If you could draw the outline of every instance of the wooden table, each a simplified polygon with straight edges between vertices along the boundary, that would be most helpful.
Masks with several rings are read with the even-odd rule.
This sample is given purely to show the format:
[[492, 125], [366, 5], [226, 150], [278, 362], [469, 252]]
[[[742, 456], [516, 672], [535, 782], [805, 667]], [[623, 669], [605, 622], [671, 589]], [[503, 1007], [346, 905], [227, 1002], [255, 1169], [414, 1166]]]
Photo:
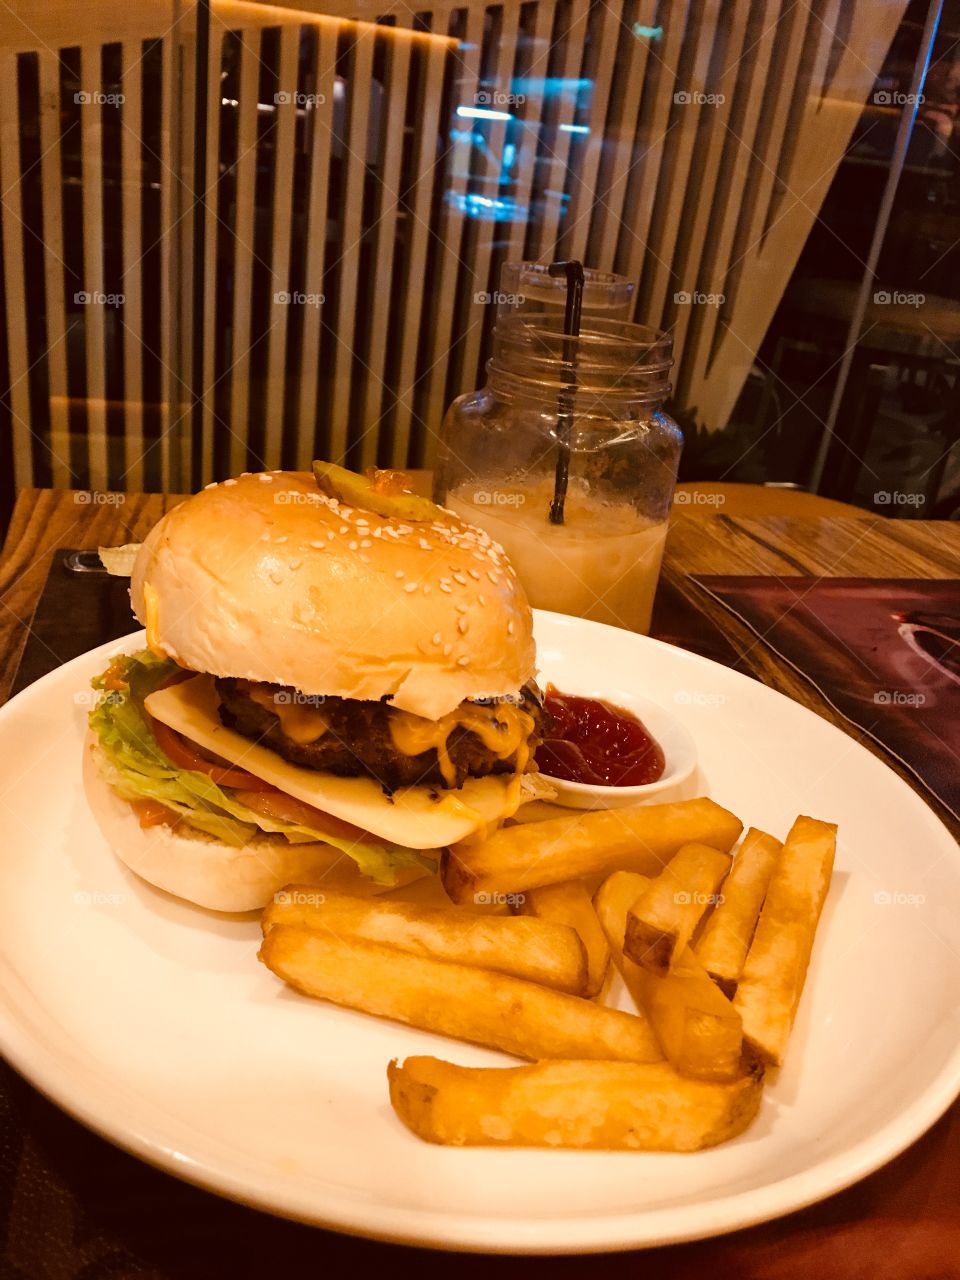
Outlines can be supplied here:
[[[456, 1269], [461, 1276], [486, 1275], [493, 1266], [506, 1280], [593, 1274], [673, 1280], [730, 1276], [771, 1280], [867, 1277], [871, 1280], [960, 1277], [960, 1105], [892, 1164], [843, 1193], [786, 1219], [702, 1243], [597, 1259], [490, 1259], [469, 1255], [457, 1259], [334, 1235], [276, 1220], [211, 1196], [140, 1164], [81, 1128], [7, 1070], [0, 1084], [0, 1221], [7, 1220], [1, 1274], [28, 1278], [86, 1274], [158, 1277], [282, 1274], [287, 1268], [336, 1275], [364, 1269], [412, 1266], [425, 1278]], [[809, 685], [689, 580], [693, 573], [960, 578], [960, 525], [930, 522], [829, 519], [736, 518], [692, 511], [677, 515], [671, 526], [654, 623], [654, 632], [738, 666], [851, 731]], [[20, 494], [0, 564], [0, 702], [8, 692], [53, 549], [139, 541], [175, 498], [121, 494], [122, 502], [82, 502], [69, 492], [33, 491]]]

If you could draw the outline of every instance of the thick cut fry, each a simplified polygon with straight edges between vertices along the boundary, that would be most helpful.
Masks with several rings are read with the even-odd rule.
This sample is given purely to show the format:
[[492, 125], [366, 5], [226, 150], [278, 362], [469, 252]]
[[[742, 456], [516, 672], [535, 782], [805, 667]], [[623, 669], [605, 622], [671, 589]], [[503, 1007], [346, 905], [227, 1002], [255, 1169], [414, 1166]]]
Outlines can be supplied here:
[[524, 915], [536, 918], [544, 923], [552, 922], [574, 928], [586, 953], [587, 971], [586, 989], [576, 992], [591, 998], [599, 994], [605, 984], [610, 962], [610, 948], [585, 885], [582, 881], [569, 881], [526, 891], [517, 909]]
[[732, 995], [740, 977], [770, 878], [782, 846], [775, 838], [755, 828], [749, 828], [723, 886], [723, 901], [717, 905], [708, 920], [694, 949], [699, 961], [727, 995]]
[[356, 939], [343, 939], [298, 926], [274, 925], [265, 936], [259, 956], [271, 970], [301, 992], [333, 1003], [530, 1059], [570, 1057], [649, 1062], [663, 1058], [653, 1032], [645, 1018], [602, 1007], [593, 1002], [495, 972], [413, 955], [382, 944]]
[[692, 938], [697, 925], [709, 906], [716, 901], [719, 888], [731, 864], [730, 855], [699, 843], [684, 846], [641, 894], [628, 912], [624, 948], [629, 958], [652, 973], [664, 976]]
[[687, 947], [681, 954], [673, 970], [662, 977], [647, 972], [627, 957], [621, 949], [628, 909], [650, 882], [636, 873], [616, 872], [609, 877], [595, 894], [594, 904], [601, 924], [609, 940], [614, 960], [636, 1005], [648, 1016], [667, 1059], [683, 1074], [704, 1079], [721, 1080], [736, 1078], [741, 1073], [742, 1025], [740, 1016]]
[[684, 1079], [667, 1063], [641, 1065], [596, 1061], [556, 1061], [515, 1068], [465, 1068], [423, 1055], [388, 1064], [390, 1100], [401, 1121], [423, 1140], [446, 1145], [500, 1145], [684, 1152], [702, 1150], [742, 1134], [757, 1113], [762, 1093], [762, 1073], [757, 1071], [725, 1084]]
[[589, 995], [587, 957], [579, 936], [572, 926], [547, 920], [473, 915], [451, 906], [445, 909], [382, 899], [363, 899], [293, 884], [280, 891], [264, 911], [260, 922], [265, 933], [276, 925], [298, 925], [347, 938], [359, 938], [392, 946], [407, 952], [498, 971], [578, 995]]
[[445, 851], [440, 862], [444, 886], [453, 901], [461, 903], [495, 893], [514, 893], [566, 880], [603, 876], [621, 868], [656, 875], [683, 845], [696, 841], [720, 850], [729, 850], [742, 832], [742, 823], [732, 814], [706, 797], [668, 804], [652, 805], [573, 814], [569, 817], [503, 828], [486, 841], [469, 847], [455, 846]]
[[800, 815], [791, 828], [768, 885], [766, 896], [733, 1003], [742, 1016], [745, 1040], [767, 1063], [781, 1065], [804, 985], [818, 922], [830, 884], [836, 847], [836, 825]]

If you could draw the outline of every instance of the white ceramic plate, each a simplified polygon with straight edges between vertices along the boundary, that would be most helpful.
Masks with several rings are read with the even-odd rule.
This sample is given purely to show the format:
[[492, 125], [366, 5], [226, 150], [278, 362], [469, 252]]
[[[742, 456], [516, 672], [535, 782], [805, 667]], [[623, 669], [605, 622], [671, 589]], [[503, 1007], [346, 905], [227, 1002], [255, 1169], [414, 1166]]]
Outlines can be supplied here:
[[843, 732], [758, 683], [684, 651], [597, 624], [541, 613], [536, 622], [542, 666], [562, 688], [632, 689], [666, 705], [696, 738], [706, 791], [746, 820], [782, 835], [798, 811], [840, 822], [838, 863], [785, 1069], [768, 1088], [755, 1126], [731, 1144], [695, 1155], [445, 1149], [421, 1143], [396, 1120], [388, 1106], [385, 1069], [390, 1057], [432, 1052], [469, 1065], [506, 1062], [498, 1055], [307, 1000], [284, 988], [255, 958], [259, 930], [251, 917], [217, 918], [139, 883], [107, 850], [86, 810], [80, 786], [81, 739], [90, 698], [87, 681], [120, 645], [105, 646], [38, 681], [0, 711], [0, 1048], [16, 1067], [59, 1104], [111, 1140], [179, 1176], [273, 1212], [357, 1233], [451, 1248], [540, 1252], [605, 1250], [703, 1237], [789, 1212], [859, 1179], [901, 1151], [944, 1111], [960, 1087], [960, 855], [950, 835], [913, 791]]

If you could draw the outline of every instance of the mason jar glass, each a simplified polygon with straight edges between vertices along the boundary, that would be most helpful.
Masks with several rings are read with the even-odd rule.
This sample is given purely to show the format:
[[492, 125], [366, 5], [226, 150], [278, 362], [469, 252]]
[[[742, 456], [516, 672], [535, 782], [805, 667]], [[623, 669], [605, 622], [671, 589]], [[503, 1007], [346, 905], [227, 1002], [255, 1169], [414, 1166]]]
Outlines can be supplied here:
[[[449, 408], [442, 426], [434, 483], [434, 499], [485, 530], [506, 549], [533, 606], [589, 618], [640, 632], [648, 631], [682, 445], [681, 431], [661, 406], [670, 389], [671, 339], [645, 326], [588, 316], [577, 339], [564, 335], [562, 315], [528, 312], [498, 319], [486, 387], [458, 398]], [[564, 489], [561, 520], [557, 500]]]
[[[501, 268], [497, 308], [498, 323], [512, 314], [536, 312], [562, 317], [566, 305], [567, 283], [564, 276], [551, 276], [548, 267], [539, 262], [505, 262]], [[634, 282], [618, 274], [585, 267], [581, 306], [581, 316], [595, 316], [608, 320], [628, 320], [635, 290]]]

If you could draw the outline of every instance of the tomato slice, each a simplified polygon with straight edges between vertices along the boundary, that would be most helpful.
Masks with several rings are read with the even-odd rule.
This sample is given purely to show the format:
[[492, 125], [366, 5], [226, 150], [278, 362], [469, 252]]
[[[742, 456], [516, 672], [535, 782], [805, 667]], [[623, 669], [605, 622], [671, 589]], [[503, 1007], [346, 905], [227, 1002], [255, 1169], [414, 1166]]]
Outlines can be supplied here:
[[159, 825], [168, 825], [175, 828], [180, 822], [180, 815], [161, 803], [152, 799], [137, 799], [130, 802], [138, 818], [141, 828], [145, 829]]
[[244, 789], [251, 792], [271, 792], [277, 789], [272, 785], [248, 772], [228, 764], [218, 764], [210, 761], [200, 754], [194, 745], [178, 733], [151, 716], [150, 723], [158, 744], [172, 762], [182, 768], [203, 773], [218, 785]]
[[255, 812], [269, 818], [299, 824], [339, 839], [374, 843], [374, 837], [367, 831], [306, 803], [278, 789], [271, 793], [238, 791], [236, 798]]

